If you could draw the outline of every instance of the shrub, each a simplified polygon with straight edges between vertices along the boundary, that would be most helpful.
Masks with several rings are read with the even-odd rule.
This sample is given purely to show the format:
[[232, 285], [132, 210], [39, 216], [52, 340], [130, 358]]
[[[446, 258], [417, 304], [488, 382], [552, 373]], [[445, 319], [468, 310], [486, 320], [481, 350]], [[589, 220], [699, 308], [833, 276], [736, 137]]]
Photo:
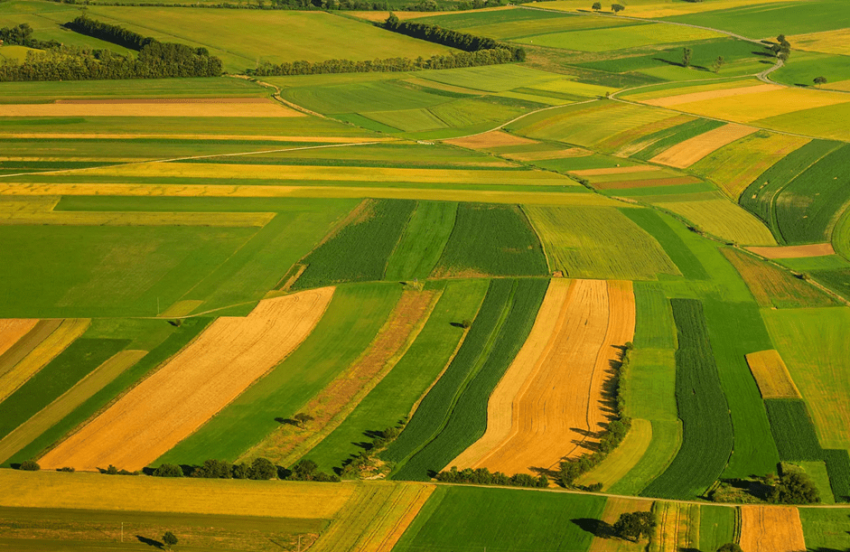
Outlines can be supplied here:
[[211, 459], [204, 462], [203, 466], [195, 468], [192, 473], [192, 477], [203, 478], [219, 478], [228, 479], [233, 477], [233, 470], [234, 466], [228, 461], [222, 461]]
[[26, 460], [21, 463], [19, 469], [25, 471], [40, 471], [40, 465], [36, 462], [32, 460]]
[[182, 468], [178, 465], [170, 464], [163, 464], [154, 470], [153, 475], [157, 477], [183, 477], [184, 475]]
[[277, 470], [274, 464], [266, 458], [257, 458], [252, 462], [249, 474], [249, 478], [253, 480], [269, 480], [275, 478], [277, 474]]

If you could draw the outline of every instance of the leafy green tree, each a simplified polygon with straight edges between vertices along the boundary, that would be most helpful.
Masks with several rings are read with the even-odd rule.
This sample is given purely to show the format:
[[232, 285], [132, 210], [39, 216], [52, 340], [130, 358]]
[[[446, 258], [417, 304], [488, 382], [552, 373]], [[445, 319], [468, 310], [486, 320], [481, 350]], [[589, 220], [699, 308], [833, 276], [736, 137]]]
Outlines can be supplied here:
[[827, 78], [823, 76], [818, 76], [820, 77], [816, 77], [813, 81], [815, 85], [819, 87], [827, 83]]
[[266, 458], [257, 458], [251, 463], [250, 474], [250, 479], [257, 480], [269, 480], [277, 476], [277, 470], [274, 464]]
[[163, 535], [163, 542], [165, 546], [166, 550], [169, 550], [178, 543], [178, 539], [172, 532], [168, 531]]
[[738, 544], [734, 543], [727, 543], [718, 548], [717, 552], [743, 552], [742, 548]]
[[642, 536], [650, 536], [656, 525], [654, 514], [650, 512], [633, 512], [622, 514], [613, 527], [614, 533], [621, 538], [638, 542]]
[[718, 56], [718, 57], [713, 64], [714, 72], [718, 74], [721, 68], [725, 63], [725, 59], [721, 56]]
[[685, 67], [690, 67], [693, 50], [687, 46], [683, 50], [682, 65]]
[[159, 477], [183, 477], [184, 475], [182, 468], [178, 465], [170, 464], [163, 464], [154, 470], [153, 475]]
[[773, 503], [782, 504], [811, 504], [820, 502], [819, 492], [814, 483], [808, 475], [801, 471], [793, 471], [784, 474], [780, 477], [778, 482], [768, 495], [768, 501]]
[[615, 3], [616, 4], [612, 4], [611, 8], [612, 10], [615, 14], [625, 10], [625, 6], [624, 5]]
[[596, 2], [592, 4], [592, 9], [597, 12], [601, 10], [602, 8], [602, 6], [600, 2]]
[[296, 422], [299, 427], [303, 427], [307, 422], [314, 420], [314, 417], [306, 413], [298, 413], [293, 416], [293, 420]]

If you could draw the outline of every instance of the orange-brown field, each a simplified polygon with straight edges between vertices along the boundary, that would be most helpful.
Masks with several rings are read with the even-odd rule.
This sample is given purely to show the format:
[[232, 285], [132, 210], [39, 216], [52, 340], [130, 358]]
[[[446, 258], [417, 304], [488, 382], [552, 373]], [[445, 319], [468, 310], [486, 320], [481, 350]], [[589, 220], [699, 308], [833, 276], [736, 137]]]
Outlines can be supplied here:
[[805, 552], [807, 548], [804, 539], [803, 530], [798, 510], [794, 507], [760, 506], [741, 506], [742, 522], [740, 544], [741, 548], [748, 552]]
[[746, 359], [752, 373], [759, 387], [762, 397], [766, 399], [777, 398], [787, 398], [798, 399], [802, 397], [778, 351], [773, 349], [747, 354]]
[[309, 335], [322, 316], [334, 293], [334, 288], [323, 288], [263, 301], [245, 318], [220, 317], [195, 340], [150, 377], [134, 388], [105, 411], [40, 459], [41, 466], [49, 469], [67, 466], [90, 471], [111, 464], [127, 470], [137, 470], [146, 466], [189, 435], [287, 356]]
[[[632, 338], [635, 321], [635, 310], [631, 282], [584, 280], [577, 280], [571, 283], [568, 297], [562, 302], [557, 322], [546, 321], [546, 327], [552, 328], [548, 335], [539, 336], [545, 343], [536, 359], [525, 357], [534, 366], [521, 368], [529, 374], [520, 386], [513, 382], [516, 391], [511, 403], [511, 427], [507, 436], [471, 466], [509, 473], [533, 473], [532, 468], [552, 469], [565, 457], [579, 457], [587, 451], [583, 444], [595, 441], [610, 418], [611, 409], [604, 391], [605, 383], [611, 376], [611, 362], [619, 359], [619, 348]], [[500, 396], [502, 404], [507, 402]]]
[[734, 124], [728, 124], [694, 137], [673, 146], [651, 159], [652, 162], [679, 168], [687, 168], [722, 147], [757, 131], [757, 128]]
[[460, 138], [445, 140], [446, 143], [472, 149], [486, 149], [498, 147], [523, 145], [536, 144], [536, 141], [511, 134], [501, 131], [492, 131], [484, 133]]
[[420, 330], [439, 295], [436, 291], [405, 291], [389, 318], [364, 355], [299, 410], [312, 416], [313, 420], [298, 428], [288, 425], [283, 425], [266, 439], [243, 456], [245, 460], [260, 456], [285, 465], [304, 454], [343, 422], [345, 418], [396, 364]]
[[38, 319], [0, 319], [0, 357], [24, 336], [33, 329], [38, 322]]
[[791, 246], [769, 247], [748, 247], [747, 249], [766, 258], [773, 259], [804, 258], [808, 257], [823, 256], [836, 254], [831, 243], [816, 244]]

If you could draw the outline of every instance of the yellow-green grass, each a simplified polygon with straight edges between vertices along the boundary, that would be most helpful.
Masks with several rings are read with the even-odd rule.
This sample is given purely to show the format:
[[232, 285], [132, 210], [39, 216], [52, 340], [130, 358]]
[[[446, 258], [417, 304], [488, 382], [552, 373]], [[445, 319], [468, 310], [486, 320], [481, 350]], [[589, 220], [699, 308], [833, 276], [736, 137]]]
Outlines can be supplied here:
[[351, 551], [374, 552], [389, 552], [434, 490], [435, 486], [414, 483], [402, 484], [383, 482], [375, 482], [362, 488], [349, 499], [329, 528], [310, 549], [315, 552], [347, 552]]
[[720, 82], [715, 82], [707, 84], [700, 84], [684, 85], [680, 83], [652, 87], [642, 93], [639, 89], [631, 92], [625, 91], [620, 95], [624, 98], [635, 101], [646, 101], [679, 96], [687, 94], [746, 88], [763, 84], [762, 82], [756, 79], [734, 80], [728, 80], [724, 79]]
[[846, 431], [850, 422], [850, 342], [847, 338], [847, 329], [850, 325], [850, 308], [813, 308], [790, 310], [763, 310], [762, 314], [773, 342], [785, 361], [793, 379], [806, 401], [816, 426], [821, 446], [828, 449], [850, 449], [850, 434]]
[[0, 403], [4, 400], [68, 347], [71, 343], [83, 334], [91, 323], [91, 319], [67, 319], [60, 326], [11, 369], [0, 377]]
[[9, 45], [7, 46], [0, 47], [0, 59], [22, 62], [26, 59], [27, 55], [31, 52], [41, 52], [39, 50], [23, 46]]
[[368, 485], [338, 484], [333, 485], [305, 482], [265, 481], [115, 476], [87, 473], [66, 473], [46, 471], [30, 472], [4, 469], [0, 471], [0, 506], [22, 508], [58, 508], [137, 512], [169, 512], [290, 518], [325, 519], [333, 518], [353, 494], [368, 489]]
[[188, 315], [199, 307], [205, 301], [197, 300], [181, 300], [176, 302], [160, 313], [160, 317], [166, 318], [171, 317], [179, 317]]
[[527, 137], [558, 141], [585, 146], [592, 146], [622, 132], [677, 116], [675, 113], [647, 107], [604, 101], [598, 101], [590, 104], [556, 110], [542, 118], [519, 122], [514, 126], [519, 134]]
[[120, 352], [101, 365], [61, 396], [6, 436], [0, 442], [0, 463], [4, 462], [74, 410], [78, 406], [90, 398], [96, 393], [147, 354], [145, 350], [126, 350]]
[[[786, 114], [760, 119], [757, 123], [766, 127], [783, 131], [793, 132], [820, 137], [846, 141], [850, 140], [850, 127], [846, 123], [850, 118], [850, 103], [846, 102], [837, 104], [794, 111]], [[842, 94], [845, 98], [850, 98], [850, 94]]]
[[654, 238], [616, 209], [600, 209], [561, 207], [527, 206], [526, 210], [543, 243], [551, 270], [563, 272], [565, 276], [576, 278], [645, 279], [657, 279], [658, 274], [682, 275]]
[[690, 170], [717, 183], [729, 197], [736, 201], [751, 182], [785, 156], [809, 142], [808, 138], [762, 131], [747, 136], [721, 148], [690, 167]]
[[558, 79], [557, 75], [522, 65], [512, 64], [503, 64], [468, 68], [428, 71], [420, 72], [421, 77], [430, 81], [456, 86], [491, 92], [501, 92], [524, 86], [530, 86]]
[[783, 89], [754, 94], [714, 99], [676, 105], [675, 110], [746, 123], [774, 117], [794, 112], [799, 112], [810, 109], [850, 102], [850, 95], [834, 92], [793, 88], [783, 88]]
[[[98, 7], [90, 9], [88, 16], [105, 22], [122, 26], [138, 33], [168, 42], [178, 42], [197, 47], [204, 47], [223, 60], [226, 70], [242, 72], [247, 68], [256, 66], [257, 61], [275, 63], [300, 60], [315, 61], [334, 59], [369, 60], [379, 58], [428, 56], [449, 53], [450, 48], [385, 31], [372, 26], [322, 12], [244, 10], [223, 12], [219, 10], [185, 8], [178, 10], [156, 7]], [[251, 29], [251, 40], [245, 40], [245, 29]], [[296, 35], [299, 40], [291, 40]]]
[[721, 251], [738, 272], [749, 288], [760, 307], [789, 308], [822, 307], [837, 305], [836, 301], [815, 287], [797, 278], [788, 272], [758, 259], [751, 255], [733, 248], [722, 248]]
[[612, 493], [634, 495], [638, 494], [668, 468], [681, 447], [683, 432], [681, 420], [672, 421], [652, 420], [652, 442], [644, 455], [631, 471], [630, 471], [608, 490]]
[[[490, 17], [486, 20], [481, 12], [470, 14], [458, 14], [456, 12], [445, 17], [425, 17], [420, 21], [434, 24], [462, 32], [499, 39], [511, 39], [538, 35], [562, 31], [569, 31], [611, 27], [623, 25], [633, 25], [633, 22], [626, 20], [607, 20], [600, 18], [578, 17], [566, 17], [562, 14], [542, 11], [542, 18], [539, 11], [537, 17], [529, 19], [521, 19], [514, 14], [504, 14], [508, 17]], [[529, 10], [524, 10], [526, 15]]]
[[596, 150], [615, 152], [619, 156], [627, 157], [640, 151], [658, 140], [656, 133], [693, 121], [695, 117], [684, 115], [662, 119], [658, 121], [626, 130], [595, 145]]
[[836, 54], [841, 55], [850, 55], [850, 29], [842, 29], [788, 36], [788, 41], [793, 43], [795, 49]]
[[744, 245], [775, 245], [776, 241], [768, 228], [754, 216], [726, 198], [713, 194], [707, 199], [692, 201], [678, 201], [673, 196], [671, 201], [656, 202], [661, 207], [671, 211], [691, 221], [697, 228], [726, 240]]
[[582, 476], [576, 483], [580, 485], [590, 485], [596, 483], [602, 483], [602, 491], [607, 491], [637, 465], [648, 449], [652, 440], [652, 423], [643, 419], [632, 419], [629, 431], [621, 444], [596, 467]]
[[522, 38], [516, 41], [521, 43], [568, 50], [590, 52], [604, 52], [652, 45], [676, 43], [710, 39], [722, 37], [719, 33], [709, 30], [662, 24], [648, 24], [612, 28], [561, 32]]
[[591, 84], [572, 80], [565, 78], [538, 83], [527, 87], [527, 89], [540, 91], [551, 92], [570, 95], [581, 96], [589, 98], [603, 96], [607, 93], [612, 93], [618, 89], [616, 87], [597, 84]]
[[40, 195], [83, 196], [103, 195], [131, 197], [193, 197], [268, 198], [358, 198], [403, 199], [520, 204], [607, 206], [623, 207], [623, 204], [597, 194], [585, 193], [527, 192], [483, 190], [449, 190], [422, 188], [303, 186], [263, 186], [215, 184], [211, 185], [148, 185], [126, 184], [8, 184], [0, 183], [0, 195]]

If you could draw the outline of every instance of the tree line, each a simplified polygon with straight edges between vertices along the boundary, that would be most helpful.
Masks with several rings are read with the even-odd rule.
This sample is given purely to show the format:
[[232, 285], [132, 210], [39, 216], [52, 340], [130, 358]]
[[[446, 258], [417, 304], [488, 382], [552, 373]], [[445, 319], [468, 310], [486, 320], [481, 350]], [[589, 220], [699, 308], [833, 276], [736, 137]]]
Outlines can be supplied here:
[[319, 62], [299, 61], [278, 64], [264, 63], [254, 70], [249, 69], [247, 73], [259, 76], [277, 76], [346, 73], [385, 72], [402, 72], [429, 69], [446, 69], [510, 63], [514, 60], [512, 51], [502, 48], [454, 53], [446, 55], [435, 55], [429, 58], [391, 58], [362, 61], [344, 60], [328, 60]]
[[14, 27], [5, 27], [0, 30], [0, 44], [9, 45], [15, 45], [38, 49], [46, 49], [60, 46], [59, 42], [53, 40], [49, 41], [43, 41], [32, 38], [33, 30], [29, 24], [24, 23]]
[[[216, 3], [173, 3], [157, 2], [145, 3], [114, 1], [76, 0], [48, 0], [53, 2], [73, 5], [80, 4], [102, 6], [154, 7], [183, 8], [293, 10], [343, 10], [366, 11], [391, 11], [389, 10], [422, 12], [437, 11], [465, 11], [489, 7], [509, 5], [507, 0], [464, 0], [439, 4], [434, 0], [419, 0], [414, 3], [390, 6], [388, 2], [383, 2], [360, 0], [258, 0], [235, 3], [226, 2]], [[553, 1], [551, 0], [512, 0], [512, 4], [521, 4], [536, 1]]]
[[119, 79], [220, 76], [222, 72], [222, 63], [220, 59], [210, 55], [205, 48], [193, 48], [181, 44], [160, 42], [152, 38], [145, 37], [121, 27], [102, 23], [82, 16], [65, 25], [69, 29], [132, 49], [139, 50], [136, 58], [116, 54], [106, 49], [92, 49], [58, 45], [42, 51], [29, 52], [23, 61], [7, 59], [0, 62], [0, 82], [17, 81], [95, 80]]
[[526, 53], [523, 47], [498, 42], [494, 39], [447, 29], [434, 25], [400, 20], [395, 14], [391, 13], [387, 20], [381, 26], [385, 29], [419, 39], [470, 52], [502, 49], [507, 50], [511, 53], [513, 61], [521, 62], [525, 60]]

